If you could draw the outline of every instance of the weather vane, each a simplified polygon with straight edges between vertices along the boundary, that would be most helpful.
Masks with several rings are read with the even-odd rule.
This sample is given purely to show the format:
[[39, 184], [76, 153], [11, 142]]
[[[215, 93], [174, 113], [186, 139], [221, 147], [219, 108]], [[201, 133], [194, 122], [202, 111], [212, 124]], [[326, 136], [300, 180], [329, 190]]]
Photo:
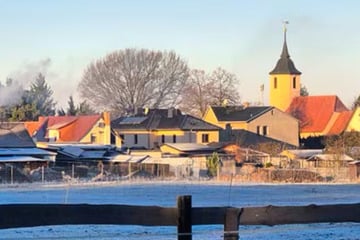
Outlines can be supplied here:
[[287, 31], [287, 26], [286, 28], [287, 24], [289, 24], [289, 21], [285, 20], [283, 20], [284, 33], [285, 32]]

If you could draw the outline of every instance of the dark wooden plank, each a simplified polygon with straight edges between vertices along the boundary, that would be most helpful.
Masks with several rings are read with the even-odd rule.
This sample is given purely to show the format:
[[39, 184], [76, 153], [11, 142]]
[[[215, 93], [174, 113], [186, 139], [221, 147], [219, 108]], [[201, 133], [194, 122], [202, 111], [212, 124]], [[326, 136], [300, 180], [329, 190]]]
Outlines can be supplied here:
[[[53, 225], [78, 224], [108, 224], [131, 225], [158, 226], [178, 226], [178, 208], [167, 208], [155, 206], [102, 205], [74, 204], [8, 204], [6, 205], [0, 205], [0, 229], [10, 228]], [[240, 218], [240, 225], [268, 225], [314, 223], [327, 222], [331, 223], [340, 222], [360, 222], [360, 204], [336, 204], [332, 205], [285, 206], [248, 207], [244, 208]], [[225, 221], [226, 207], [197, 207], [191, 209], [191, 225], [199, 225], [224, 224]]]
[[0, 205], [0, 229], [8, 228], [42, 226], [48, 225], [83, 224], [108, 224], [131, 225], [158, 226], [177, 226], [177, 208], [166, 208], [155, 206], [139, 206], [117, 205], [99, 205], [77, 204], [10, 204], [8, 205]]
[[240, 219], [240, 225], [266, 225], [273, 226], [271, 225], [290, 224], [315, 223], [328, 222], [326, 223], [347, 222], [360, 222], [360, 204], [337, 204], [333, 205], [319, 205], [297, 206], [278, 206], [256, 207], [245, 208]]
[[177, 227], [178, 231], [178, 240], [191, 240], [192, 238], [192, 216], [191, 218], [192, 212], [192, 205], [191, 196], [179, 196], [177, 199], [178, 219], [178, 223]]

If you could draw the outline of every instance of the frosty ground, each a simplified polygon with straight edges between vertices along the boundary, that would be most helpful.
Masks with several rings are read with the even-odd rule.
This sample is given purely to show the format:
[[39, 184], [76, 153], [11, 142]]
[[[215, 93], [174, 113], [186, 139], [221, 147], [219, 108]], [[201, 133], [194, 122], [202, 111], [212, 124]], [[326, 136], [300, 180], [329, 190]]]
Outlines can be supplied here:
[[[125, 181], [126, 182], [88, 183], [46, 184], [2, 186], [0, 190], [0, 204], [17, 203], [74, 203], [107, 204], [152, 205], [165, 206], [175, 206], [177, 195], [192, 195], [193, 206], [231, 206], [238, 207], [276, 205], [282, 206], [289, 205], [327, 204], [346, 203], [358, 203], [360, 198], [360, 185], [342, 184], [260, 184], [235, 184], [206, 181], [156, 181], [151, 183], [139, 180], [135, 182]], [[176, 239], [176, 227], [155, 227], [102, 225], [81, 225], [79, 226], [49, 226], [0, 230], [0, 239], [132, 239]], [[264, 226], [240, 226], [240, 239], [359, 239], [360, 225], [356, 223], [348, 223], [332, 224], [325, 223], [321, 224], [285, 225], [272, 227]], [[218, 225], [193, 226], [194, 239], [223, 239], [222, 226]]]

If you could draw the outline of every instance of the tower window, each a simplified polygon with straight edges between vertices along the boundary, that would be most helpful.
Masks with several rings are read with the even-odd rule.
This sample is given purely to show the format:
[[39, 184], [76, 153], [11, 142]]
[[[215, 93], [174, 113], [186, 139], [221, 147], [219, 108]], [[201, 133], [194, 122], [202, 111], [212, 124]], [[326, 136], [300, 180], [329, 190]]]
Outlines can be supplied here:
[[165, 143], [165, 135], [162, 135], [161, 138], [161, 142], [164, 143]]
[[176, 135], [174, 133], [173, 138], [173, 143], [176, 143]]
[[275, 77], [274, 80], [274, 89], [278, 88], [277, 87], [277, 77]]
[[296, 89], [296, 77], [293, 77], [293, 89]]

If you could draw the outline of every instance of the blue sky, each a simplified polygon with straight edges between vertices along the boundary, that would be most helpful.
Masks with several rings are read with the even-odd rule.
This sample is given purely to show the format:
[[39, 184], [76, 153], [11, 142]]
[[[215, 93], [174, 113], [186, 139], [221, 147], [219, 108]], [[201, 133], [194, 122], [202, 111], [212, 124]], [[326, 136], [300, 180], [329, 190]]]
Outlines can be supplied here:
[[83, 71], [89, 63], [115, 50], [132, 47], [160, 50], [173, 50], [189, 63], [190, 67], [211, 71], [218, 66], [236, 74], [239, 79], [239, 90], [242, 100], [253, 102], [260, 100], [259, 86], [265, 83], [265, 104], [268, 96], [268, 72], [272, 70], [280, 55], [283, 40], [282, 29], [282, 20], [288, 20], [288, 45], [291, 57], [302, 74], [302, 82], [312, 95], [338, 95], [346, 105], [350, 105], [356, 96], [360, 95], [360, 34], [359, 30], [360, 22], [360, 2], [355, 0], [336, 1], [332, 0], [294, 0], [290, 1], [276, 0], [134, 0], [104, 0], [100, 1], [70, 0], [53, 1], [43, 0], [0, 0], [0, 81], [4, 82], [7, 76], [11, 76], [20, 80], [25, 84], [30, 82], [36, 71], [44, 71], [48, 82], [54, 91], [54, 96], [60, 106], [65, 104], [70, 94], [77, 96], [76, 89]]

